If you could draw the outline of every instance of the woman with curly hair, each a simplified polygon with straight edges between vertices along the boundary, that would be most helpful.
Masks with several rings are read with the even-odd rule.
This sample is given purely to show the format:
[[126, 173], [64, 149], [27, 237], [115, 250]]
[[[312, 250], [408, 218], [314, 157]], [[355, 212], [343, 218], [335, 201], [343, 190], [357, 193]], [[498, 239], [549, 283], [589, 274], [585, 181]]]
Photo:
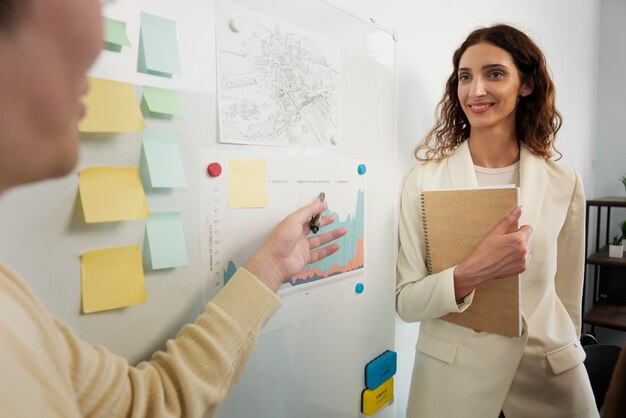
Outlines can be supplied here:
[[[408, 176], [403, 187], [400, 222], [400, 247], [397, 265], [397, 311], [406, 322], [421, 322], [407, 413], [407, 417], [498, 417], [502, 409], [507, 418], [536, 417], [588, 418], [598, 416], [593, 395], [583, 363], [585, 355], [579, 343], [583, 278], [585, 201], [581, 179], [577, 173], [556, 163], [553, 156], [560, 156], [554, 145], [562, 118], [555, 106], [555, 90], [542, 52], [530, 38], [518, 29], [507, 25], [496, 25], [473, 31], [453, 55], [453, 70], [438, 108], [438, 121], [414, 152], [419, 163]], [[428, 274], [420, 198], [421, 191], [514, 184], [520, 187], [522, 205], [507, 216], [488, 234], [469, 257], [455, 266], [436, 274]], [[521, 273], [522, 336], [513, 338], [473, 330], [439, 319], [446, 314], [463, 312], [471, 305], [474, 291], [480, 284]], [[521, 227], [513, 233], [506, 233], [519, 221]]]

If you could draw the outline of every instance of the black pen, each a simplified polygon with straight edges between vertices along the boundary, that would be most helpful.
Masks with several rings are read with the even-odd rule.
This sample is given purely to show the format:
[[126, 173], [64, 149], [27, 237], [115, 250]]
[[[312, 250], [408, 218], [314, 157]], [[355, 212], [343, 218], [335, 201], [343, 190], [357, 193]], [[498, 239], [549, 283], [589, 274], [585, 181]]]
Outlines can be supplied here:
[[[310, 221], [309, 224], [311, 231], [315, 234], [319, 231], [320, 225], [320, 223], [321, 213], [313, 216]], [[322, 203], [325, 201], [325, 193], [321, 192], [318, 197]]]

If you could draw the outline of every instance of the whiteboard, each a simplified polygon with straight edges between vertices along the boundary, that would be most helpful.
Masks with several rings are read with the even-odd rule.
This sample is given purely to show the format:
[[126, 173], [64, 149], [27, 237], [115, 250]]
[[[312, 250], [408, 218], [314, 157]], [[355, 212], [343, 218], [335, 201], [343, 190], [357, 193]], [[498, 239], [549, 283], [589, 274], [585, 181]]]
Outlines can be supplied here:
[[[218, 415], [223, 418], [269, 417], [359, 417], [364, 365], [387, 349], [393, 349], [395, 316], [395, 269], [399, 171], [396, 155], [396, 91], [395, 42], [389, 33], [322, 0], [238, 0], [233, 3], [305, 29], [339, 43], [341, 58], [341, 144], [331, 148], [245, 146], [218, 143], [215, 53], [216, 3], [205, 0], [187, 0], [184, 7], [166, 0], [121, 0], [105, 5], [105, 16], [125, 21], [132, 46], [117, 53], [104, 50], [90, 72], [93, 76], [134, 83], [139, 99], [142, 84], [178, 90], [184, 115], [170, 120], [146, 119], [146, 129], [173, 131], [178, 135], [188, 187], [177, 189], [145, 189], [151, 211], [180, 210], [190, 265], [173, 269], [146, 271], [147, 302], [131, 307], [87, 315], [81, 314], [80, 255], [87, 251], [110, 246], [143, 245], [146, 221], [85, 224], [77, 196], [78, 171], [96, 165], [140, 165], [141, 133], [83, 134], [80, 160], [75, 172], [65, 177], [11, 190], [0, 199], [0, 258], [28, 282], [50, 312], [70, 325], [80, 337], [107, 347], [134, 363], [146, 359], [186, 323], [193, 321], [216, 290], [206, 272], [201, 247], [203, 221], [201, 195], [206, 179], [206, 163], [202, 156], [209, 152], [252, 155], [259, 159], [300, 159], [324, 161], [334, 158], [364, 161], [367, 165], [365, 203], [365, 291], [359, 297], [320, 314], [261, 335], [249, 363], [236, 388]], [[169, 79], [136, 72], [140, 16], [142, 11], [176, 20], [182, 72]], [[392, 417], [391, 406], [377, 416]], [[285, 202], [285, 216], [290, 208], [290, 202]]]

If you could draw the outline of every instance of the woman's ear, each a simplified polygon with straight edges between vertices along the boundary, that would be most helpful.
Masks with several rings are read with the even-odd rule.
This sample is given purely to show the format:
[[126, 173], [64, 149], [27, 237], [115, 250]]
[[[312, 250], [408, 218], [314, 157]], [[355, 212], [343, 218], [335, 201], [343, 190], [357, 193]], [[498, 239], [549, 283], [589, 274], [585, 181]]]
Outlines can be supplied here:
[[532, 86], [527, 83], [524, 83], [521, 87], [519, 93], [519, 94], [521, 97], [525, 97], [531, 94], [533, 90]]

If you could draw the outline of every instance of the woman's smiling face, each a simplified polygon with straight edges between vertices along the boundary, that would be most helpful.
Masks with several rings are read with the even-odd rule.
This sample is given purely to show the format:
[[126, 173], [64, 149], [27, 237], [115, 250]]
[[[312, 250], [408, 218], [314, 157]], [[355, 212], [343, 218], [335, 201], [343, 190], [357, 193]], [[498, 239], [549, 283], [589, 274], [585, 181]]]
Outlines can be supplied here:
[[482, 42], [469, 47], [461, 57], [458, 72], [458, 86], [457, 91], [460, 104], [470, 124], [472, 130], [477, 129], [490, 129], [495, 128], [515, 130], [515, 113], [518, 100], [521, 95], [525, 95], [527, 89], [522, 83], [520, 74], [510, 54], [506, 51], [491, 44]]

